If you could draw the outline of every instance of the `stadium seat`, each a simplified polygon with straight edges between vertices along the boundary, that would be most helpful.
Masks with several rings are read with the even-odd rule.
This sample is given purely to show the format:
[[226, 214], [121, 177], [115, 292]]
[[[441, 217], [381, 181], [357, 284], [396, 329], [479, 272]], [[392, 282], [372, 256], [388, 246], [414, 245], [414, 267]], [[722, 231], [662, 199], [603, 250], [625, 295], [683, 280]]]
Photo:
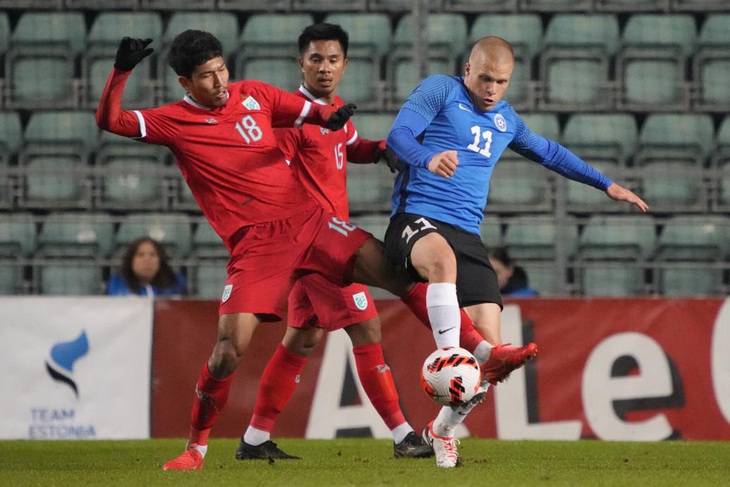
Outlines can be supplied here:
[[227, 248], [219, 236], [215, 232], [207, 220], [202, 218], [195, 222], [195, 230], [192, 236], [191, 256], [198, 258], [216, 258], [220, 259], [227, 258], [229, 255]]
[[552, 207], [552, 192], [553, 174], [539, 164], [525, 159], [510, 152], [503, 156], [493, 170], [490, 186], [487, 206], [489, 210], [502, 213], [526, 211], [530, 212], [541, 211], [549, 211]]
[[132, 10], [138, 7], [139, 0], [106, 0], [102, 2], [95, 0], [65, 0], [65, 5], [68, 10], [83, 10], [85, 9], [90, 10]]
[[730, 246], [730, 218], [724, 216], [692, 215], [683, 215], [669, 218], [664, 224], [663, 229], [658, 237], [656, 258], [660, 261], [694, 261], [717, 262], [721, 261], [727, 257]]
[[100, 131], [96, 124], [94, 113], [86, 111], [72, 111], [34, 111], [31, 115], [23, 134], [25, 145], [24, 150], [33, 146], [60, 146], [68, 148], [71, 146], [82, 154], [87, 154], [94, 151], [98, 147]]
[[722, 278], [723, 272], [721, 267], [716, 265], [700, 264], [696, 262], [686, 262], [684, 263], [663, 263], [658, 267], [659, 279], [659, 293], [665, 296], [679, 297], [683, 296], [692, 297], [703, 297], [717, 295], [725, 295], [722, 286]]
[[708, 203], [707, 189], [702, 178], [705, 162], [709, 157], [713, 144], [714, 127], [711, 117], [705, 114], [651, 114], [646, 119], [639, 135], [639, 146], [634, 158], [636, 169], [636, 175], [641, 183], [640, 192], [656, 211], [706, 211]]
[[58, 10], [63, 8], [63, 0], [0, 0], [0, 8], [31, 10], [33, 9], [40, 10]]
[[75, 153], [63, 153], [56, 148], [48, 152], [38, 151], [26, 152], [21, 155], [18, 171], [20, 178], [20, 183], [23, 189], [19, 198], [18, 205], [22, 208], [47, 209], [83, 209], [91, 206], [92, 176], [91, 169], [86, 162], [77, 158]]
[[21, 213], [10, 213], [0, 218], [0, 257], [7, 258], [27, 258], [32, 257], [36, 249], [37, 245], [36, 225], [34, 217], [29, 213], [19, 212]]
[[559, 252], [566, 258], [572, 257], [575, 253], [577, 238], [577, 225], [573, 218], [567, 217], [558, 223], [555, 217], [551, 216], [521, 216], [512, 218], [506, 221], [507, 225], [503, 241], [505, 246], [509, 248], [510, 256], [519, 261], [528, 260], [545, 260], [556, 259]]
[[542, 113], [537, 112], [521, 114], [521, 117], [524, 122], [531, 131], [553, 140], [558, 140], [560, 136], [560, 125], [558, 119], [557, 114], [553, 113]]
[[519, 264], [525, 271], [527, 275], [530, 287], [537, 291], [539, 296], [543, 297], [560, 296], [566, 294], [565, 288], [567, 288], [564, 270], [555, 265], [554, 261], [526, 261]]
[[[151, 38], [159, 44], [162, 38], [162, 18], [155, 12], [103, 12], [96, 17], [90, 29], [87, 40], [88, 48], [81, 58], [82, 76], [84, 87], [82, 99], [83, 106], [95, 109], [98, 105], [101, 94], [114, 62], [119, 42], [124, 36], [143, 38]], [[155, 93], [152, 74], [154, 61], [147, 59], [134, 69], [125, 86], [122, 106], [126, 108], [144, 108], [153, 105]]]
[[36, 257], [79, 257], [102, 258], [109, 257], [112, 251], [114, 224], [113, 220], [108, 214], [85, 213], [53, 213], [45, 217], [38, 238], [38, 249], [35, 253]]
[[592, 0], [519, 0], [519, 6], [522, 11], [549, 12], [561, 12], [565, 11], [576, 12], [586, 12], [591, 10], [592, 4]]
[[482, 13], [486, 11], [491, 12], [513, 12], [517, 10], [517, 0], [443, 0], [443, 7], [444, 11], [463, 12], [469, 12]]
[[[383, 11], [396, 12], [410, 12], [413, 8], [413, 4], [412, 0], [368, 0], [369, 10], [377, 12]], [[428, 0], [428, 9], [433, 12], [438, 12], [441, 8], [441, 4], [442, 0]]]
[[170, 178], [172, 197], [171, 205], [174, 211], [196, 212], [201, 214], [201, 210], [188, 186], [187, 182], [183, 179], [182, 175], [176, 167], [170, 170]]
[[645, 290], [644, 277], [644, 270], [637, 265], [628, 265], [622, 262], [607, 263], [597, 262], [580, 267], [580, 275], [581, 293], [586, 296], [626, 297], [643, 294]]
[[352, 213], [379, 211], [387, 211], [391, 208], [390, 201], [394, 180], [394, 176], [383, 163], [375, 165], [371, 164], [348, 164], [347, 185], [350, 209]]
[[174, 259], [185, 257], [189, 254], [191, 245], [191, 229], [190, 220], [188, 215], [168, 213], [133, 213], [121, 220], [115, 239], [114, 250], [114, 255], [121, 255], [130, 243], [140, 237], [148, 236], [162, 243], [170, 257]]
[[544, 110], [573, 112], [580, 110], [597, 111], [611, 108], [613, 101], [609, 70], [611, 60], [617, 49], [619, 38], [619, 26], [617, 17], [609, 14], [597, 15], [561, 14], [553, 16], [546, 29], [544, 39], [544, 48], [540, 56], [540, 79], [543, 85], [542, 95], [538, 101], [540, 107]]
[[[216, 0], [198, 0], [194, 2], [187, 0], [139, 0], [141, 9], [146, 10], [190, 10], [209, 11], [214, 10]], [[201, 30], [207, 30], [206, 28], [200, 27]], [[195, 13], [200, 14], [200, 12]]]
[[685, 68], [686, 60], [693, 52], [697, 36], [695, 20], [690, 14], [636, 14], [629, 17], [622, 36], [622, 47], [616, 58], [616, 79], [620, 87], [620, 92], [617, 105], [620, 110], [643, 111], [662, 111], [685, 110], [689, 105], [688, 89], [685, 79]]
[[656, 229], [652, 218], [648, 216], [616, 216], [594, 215], [588, 220], [579, 237], [578, 245], [577, 258], [582, 261], [589, 260], [613, 260], [641, 262], [649, 260], [653, 254], [656, 242]]
[[0, 59], [3, 58], [9, 46], [10, 42], [11, 33], [10, 22], [6, 11], [0, 11]]
[[137, 157], [130, 153], [118, 153], [113, 155], [105, 154], [103, 162], [97, 166], [97, 175], [101, 192], [99, 207], [114, 210], [149, 210], [158, 211], [167, 209], [170, 193], [168, 181], [165, 177], [167, 168], [160, 164], [153, 154], [147, 153], [142, 153]]
[[341, 84], [337, 91], [344, 100], [354, 102], [358, 105], [358, 109], [367, 110], [378, 110], [383, 107], [384, 99], [384, 87], [380, 77], [380, 67], [383, 59], [390, 49], [392, 36], [391, 31], [390, 19], [386, 14], [378, 13], [353, 15], [353, 14], [336, 13], [328, 15], [325, 19], [326, 22], [341, 25], [349, 36], [348, 64], [345, 76], [345, 82]]
[[291, 0], [271, 0], [266, 2], [262, 2], [259, 0], [217, 0], [217, 8], [220, 10], [247, 11], [265, 11], [269, 12], [274, 11], [289, 11], [291, 8]]
[[0, 296], [7, 295], [26, 294], [27, 292], [24, 285], [24, 270], [25, 266], [21, 263], [14, 259], [8, 259], [0, 256]]
[[237, 75], [239, 79], [249, 78], [262, 80], [288, 91], [293, 91], [301, 82], [301, 73], [297, 64], [298, 54], [297, 39], [304, 28], [314, 23], [312, 15], [308, 13], [293, 13], [291, 14], [255, 14], [249, 17], [238, 39], [238, 45], [235, 61]]
[[[638, 143], [638, 129], [634, 115], [613, 113], [605, 114], [592, 114], [576, 113], [569, 118], [562, 135], [562, 143], [592, 166], [613, 180], [630, 187], [632, 181], [625, 181], [629, 175], [627, 164], [635, 151]], [[602, 211], [629, 211], [625, 203], [611, 201], [602, 191], [575, 181], [566, 180], [567, 188], [567, 202], [570, 211], [579, 212]]]
[[334, 0], [292, 0], [292, 9], [295, 11], [303, 11], [307, 12], [318, 11], [353, 11], [364, 12], [367, 8], [367, 0], [352, 0], [345, 2]]
[[595, 0], [594, 10], [604, 12], [624, 12], [628, 13], [643, 12], [660, 12], [665, 10], [667, 0]]
[[[532, 67], [533, 59], [541, 51], [543, 31], [541, 18], [536, 14], [494, 14], [490, 13], [478, 15], [472, 26], [469, 37], [470, 44], [487, 35], [495, 35], [508, 40], [513, 47], [515, 55], [515, 65], [508, 90], [504, 98], [518, 110], [529, 110], [534, 108], [534, 87], [532, 83], [533, 74]], [[470, 52], [468, 47], [464, 54], [465, 60]]]
[[220, 299], [226, 281], [227, 275], [226, 271], [227, 259], [204, 259], [197, 262], [192, 268], [192, 282], [195, 295], [201, 298], [216, 299]]
[[42, 295], [82, 296], [101, 294], [103, 287], [101, 267], [92, 259], [53, 259], [55, 260], [39, 261], [34, 263], [34, 277], [37, 281], [36, 287]]
[[[75, 79], [75, 59], [85, 48], [86, 29], [83, 12], [28, 12], [21, 15], [11, 37], [11, 44], [5, 57], [5, 72], [8, 94], [6, 104], [12, 108], [30, 109], [63, 108], [71, 108], [77, 105]], [[53, 76], [44, 76], [40, 73], [53, 73]]]
[[726, 11], [728, 7], [726, 0], [671, 0], [671, 9], [674, 11], [685, 11], [694, 13], [699, 12]]
[[[467, 29], [466, 18], [460, 14], [444, 14], [432, 13], [427, 18], [428, 43], [427, 50], [427, 74], [461, 74], [462, 70], [457, 56], [464, 51], [467, 45]], [[396, 26], [393, 39], [394, 48], [386, 63], [386, 76], [393, 92], [388, 103], [390, 108], [397, 110], [421, 79], [414, 60], [413, 50], [414, 29], [418, 28], [412, 14], [407, 14], [400, 19]]]
[[709, 15], [700, 30], [697, 48], [693, 57], [693, 75], [698, 88], [694, 102], [695, 109], [702, 111], [711, 111], [726, 112], [730, 110], [730, 95], [724, 87], [730, 85], [730, 54], [726, 48], [730, 43], [730, 31], [728, 27], [730, 20], [730, 14], [722, 14], [718, 13]]

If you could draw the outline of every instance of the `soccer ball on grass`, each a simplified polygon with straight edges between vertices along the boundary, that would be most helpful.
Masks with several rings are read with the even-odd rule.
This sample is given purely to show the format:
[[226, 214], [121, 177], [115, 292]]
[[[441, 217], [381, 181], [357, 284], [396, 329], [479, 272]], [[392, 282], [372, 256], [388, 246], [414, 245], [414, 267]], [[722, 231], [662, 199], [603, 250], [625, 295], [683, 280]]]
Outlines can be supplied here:
[[421, 370], [421, 384], [426, 394], [439, 404], [449, 406], [457, 406], [468, 402], [477, 394], [481, 381], [481, 374], [479, 366], [474, 356], [465, 349], [456, 347], [439, 349], [430, 354], [426, 359]]

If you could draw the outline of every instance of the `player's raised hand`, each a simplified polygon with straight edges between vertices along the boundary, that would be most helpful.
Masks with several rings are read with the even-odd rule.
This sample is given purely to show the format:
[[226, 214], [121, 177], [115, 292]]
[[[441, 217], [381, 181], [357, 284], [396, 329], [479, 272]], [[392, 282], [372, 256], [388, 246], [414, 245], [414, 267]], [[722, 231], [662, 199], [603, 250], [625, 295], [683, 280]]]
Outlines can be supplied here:
[[342, 129], [351, 116], [354, 114], [354, 110], [357, 108], [355, 104], [349, 103], [340, 108], [330, 116], [330, 117], [325, 123], [324, 127], [329, 129], [335, 131]]
[[140, 62], [154, 51], [154, 49], [147, 47], [152, 41], [150, 38], [144, 39], [124, 37], [120, 43], [116, 54], [115, 63], [116, 68], [123, 71], [130, 71]]
[[609, 198], [618, 201], [625, 201], [635, 205], [641, 212], [647, 212], [649, 208], [646, 202], [645, 202], [638, 196], [630, 190], [621, 186], [614, 182], [607, 188], [605, 192]]
[[454, 174], [459, 163], [457, 156], [457, 152], [453, 150], [445, 151], [434, 156], [428, 163], [428, 170], [440, 176], [447, 178], [451, 177]]

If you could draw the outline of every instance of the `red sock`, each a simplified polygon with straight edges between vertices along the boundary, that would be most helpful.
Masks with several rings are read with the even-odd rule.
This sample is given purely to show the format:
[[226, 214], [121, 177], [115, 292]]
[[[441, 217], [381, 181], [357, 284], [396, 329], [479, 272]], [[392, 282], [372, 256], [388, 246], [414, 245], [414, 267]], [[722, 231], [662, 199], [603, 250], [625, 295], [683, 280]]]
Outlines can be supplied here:
[[220, 412], [226, 404], [235, 372], [221, 380], [217, 379], [210, 374], [207, 362], [203, 366], [196, 385], [194, 402], [191, 415], [191, 422], [189, 443], [195, 443], [201, 445], [206, 445], [210, 431], [215, 423]]
[[[416, 283], [408, 294], [402, 298], [402, 302], [409, 308], [424, 326], [431, 330], [426, 303], [427, 284], [422, 282]], [[462, 308], [460, 311], [461, 318], [460, 327], [460, 346], [468, 351], [473, 352], [479, 343], [485, 340], [474, 327], [472, 321]]]
[[289, 402], [294, 393], [298, 383], [298, 378], [301, 373], [307, 358], [289, 351], [280, 343], [263, 371], [257, 395], [257, 399], [250, 425], [264, 431], [271, 432], [278, 417]]
[[391, 372], [384, 360], [382, 346], [378, 343], [353, 347], [358, 375], [364, 389], [374, 407], [391, 431], [406, 421], [399, 405], [399, 400]]

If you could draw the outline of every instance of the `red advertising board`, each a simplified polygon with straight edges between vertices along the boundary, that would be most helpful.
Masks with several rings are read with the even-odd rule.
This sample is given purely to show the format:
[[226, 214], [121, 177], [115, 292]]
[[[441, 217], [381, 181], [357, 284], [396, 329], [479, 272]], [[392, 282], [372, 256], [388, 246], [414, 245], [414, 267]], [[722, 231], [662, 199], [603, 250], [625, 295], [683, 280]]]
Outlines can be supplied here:
[[[520, 439], [582, 439], [654, 441], [667, 439], [730, 440], [730, 305], [721, 299], [535, 299], [509, 300], [503, 314], [503, 338], [516, 344], [532, 340], [539, 344], [540, 356], [501, 385], [490, 389], [486, 401], [475, 409], [464, 424], [472, 436]], [[207, 301], [159, 301], [156, 306], [153, 357], [152, 437], [186, 437], [195, 381], [215, 342], [218, 303]], [[357, 405], [368, 400], [358, 392], [356, 375], [349, 360], [341, 360], [347, 343], [337, 334], [322, 343], [305, 366], [298, 389], [273, 431], [275, 437], [328, 437], [363, 433], [364, 416], [357, 413]], [[385, 300], [377, 302], [383, 323], [383, 345], [386, 359], [392, 370], [407, 419], [417, 430], [433, 418], [439, 409], [421, 392], [418, 376], [423, 359], [434, 349], [432, 336], [398, 300]], [[230, 399], [212, 434], [217, 437], [240, 437], [251, 417], [260, 374], [284, 332], [283, 324], [262, 324], [238, 369]], [[372, 425], [370, 432], [382, 437], [382, 425]]]

